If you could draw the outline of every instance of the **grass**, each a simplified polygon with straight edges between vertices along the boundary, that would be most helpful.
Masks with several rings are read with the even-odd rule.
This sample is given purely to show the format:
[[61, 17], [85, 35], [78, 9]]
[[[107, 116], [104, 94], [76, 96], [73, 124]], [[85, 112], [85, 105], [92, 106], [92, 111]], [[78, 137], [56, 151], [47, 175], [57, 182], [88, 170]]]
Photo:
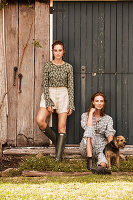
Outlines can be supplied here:
[[90, 175], [80, 177], [70, 176], [66, 176], [50, 177], [52, 176], [44, 177], [38, 177], [31, 178], [23, 177], [16, 177], [0, 178], [0, 199], [3, 200], [45, 200], [43, 199], [50, 200], [79, 200], [105, 200], [109, 199], [110, 200], [133, 200], [133, 176], [121, 176], [113, 175], [109, 176], [95, 175]]
[[[20, 164], [20, 165], [17, 171], [12, 171], [10, 175], [12, 176], [21, 175], [22, 171], [24, 170], [28, 170], [45, 171], [51, 171], [68, 172], [86, 172], [88, 171], [86, 167], [86, 163], [85, 159], [81, 160], [75, 160], [63, 159], [63, 161], [61, 162], [56, 162], [53, 157], [49, 156], [44, 156], [40, 158], [36, 158], [35, 156], [31, 156], [27, 158]], [[120, 166], [119, 170], [114, 164], [112, 167], [112, 171], [133, 171], [133, 159], [132, 157], [128, 157], [127, 161], [120, 161]]]

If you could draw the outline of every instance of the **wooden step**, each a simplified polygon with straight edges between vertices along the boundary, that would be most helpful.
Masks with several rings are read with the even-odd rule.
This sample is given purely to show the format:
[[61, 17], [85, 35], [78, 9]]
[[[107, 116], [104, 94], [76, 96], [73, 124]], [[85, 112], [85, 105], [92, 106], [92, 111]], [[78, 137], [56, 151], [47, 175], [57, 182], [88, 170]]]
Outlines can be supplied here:
[[[8, 148], [3, 151], [3, 155], [35, 155], [41, 152], [44, 154], [49, 155], [55, 155], [55, 147], [51, 145], [52, 146], [46, 147], [14, 147]], [[79, 145], [66, 145], [64, 152], [65, 155], [69, 157], [73, 157], [75, 156], [79, 157], [81, 156], [80, 153]], [[125, 155], [128, 155], [133, 156], [133, 145], [126, 145], [125, 148], [120, 150], [120, 154], [121, 153]]]

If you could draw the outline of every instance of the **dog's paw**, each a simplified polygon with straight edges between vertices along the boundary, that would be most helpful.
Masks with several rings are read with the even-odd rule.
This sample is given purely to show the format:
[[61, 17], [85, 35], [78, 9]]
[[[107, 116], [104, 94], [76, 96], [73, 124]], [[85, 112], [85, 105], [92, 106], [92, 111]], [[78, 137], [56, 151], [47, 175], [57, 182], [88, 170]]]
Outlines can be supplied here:
[[122, 154], [120, 154], [120, 159], [124, 160], [125, 162], [127, 160], [127, 156], [126, 156]]

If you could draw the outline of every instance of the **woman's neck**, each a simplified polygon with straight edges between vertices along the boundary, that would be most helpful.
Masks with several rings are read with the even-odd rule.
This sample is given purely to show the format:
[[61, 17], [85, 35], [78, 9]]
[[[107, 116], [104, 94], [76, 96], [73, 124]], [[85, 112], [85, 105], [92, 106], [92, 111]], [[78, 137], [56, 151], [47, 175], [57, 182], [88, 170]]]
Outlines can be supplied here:
[[94, 115], [97, 117], [100, 117], [100, 114], [101, 110], [97, 110], [96, 108]]
[[54, 64], [57, 65], [61, 65], [65, 62], [61, 59], [55, 59], [51, 62]]

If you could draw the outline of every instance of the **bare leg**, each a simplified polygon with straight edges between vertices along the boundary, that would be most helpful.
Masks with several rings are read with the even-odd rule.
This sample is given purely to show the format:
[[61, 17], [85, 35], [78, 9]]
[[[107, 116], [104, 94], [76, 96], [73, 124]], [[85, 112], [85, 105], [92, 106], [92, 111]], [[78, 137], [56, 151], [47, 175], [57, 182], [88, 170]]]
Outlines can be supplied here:
[[38, 112], [36, 120], [37, 120], [37, 123], [40, 128], [45, 135], [51, 140], [54, 145], [56, 145], [56, 133], [48, 126], [46, 121], [51, 112], [50, 113], [47, 109], [43, 108], [40, 108], [39, 112]]
[[61, 133], [66, 133], [66, 125], [67, 117], [67, 113], [62, 113], [58, 114], [58, 132]]
[[92, 147], [91, 138], [87, 138], [87, 151], [86, 149], [87, 153], [87, 157], [92, 157]]
[[51, 113], [52, 112], [50, 112], [45, 108], [41, 107], [38, 112], [36, 119], [37, 123], [41, 130], [44, 130], [47, 126], [47, 125], [46, 121], [49, 116]]

